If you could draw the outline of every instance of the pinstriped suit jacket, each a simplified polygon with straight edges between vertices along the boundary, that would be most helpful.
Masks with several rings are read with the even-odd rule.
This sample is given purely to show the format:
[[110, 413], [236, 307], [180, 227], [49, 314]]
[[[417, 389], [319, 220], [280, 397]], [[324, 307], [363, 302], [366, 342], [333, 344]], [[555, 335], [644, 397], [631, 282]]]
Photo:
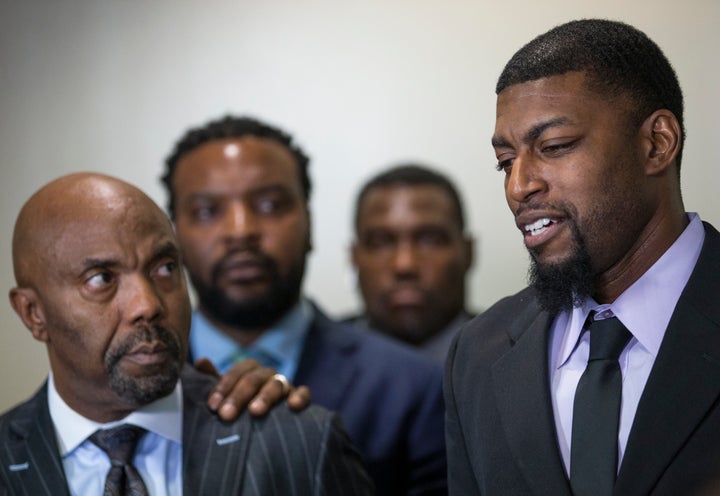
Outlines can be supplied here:
[[[184, 402], [183, 423], [183, 483], [185, 496], [213, 496], [236, 495], [250, 496], [369, 495], [373, 493], [371, 484], [362, 466], [358, 454], [349, 441], [337, 416], [313, 405], [300, 413], [291, 413], [285, 405], [279, 405], [263, 418], [255, 419], [244, 412], [235, 422], [222, 422], [204, 406], [213, 383], [212, 379], [185, 366], [182, 376]], [[44, 385], [30, 400], [0, 417], [0, 495], [56, 496], [69, 494], [47, 404], [47, 385]]]

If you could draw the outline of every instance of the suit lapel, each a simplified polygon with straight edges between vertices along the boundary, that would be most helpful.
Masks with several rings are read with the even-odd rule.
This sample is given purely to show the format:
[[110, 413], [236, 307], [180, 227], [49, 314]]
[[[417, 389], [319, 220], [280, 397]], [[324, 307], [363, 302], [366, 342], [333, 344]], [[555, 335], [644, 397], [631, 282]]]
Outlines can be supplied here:
[[318, 309], [314, 308], [315, 316], [305, 341], [295, 380], [296, 384], [309, 386], [313, 396], [313, 402], [331, 410], [339, 410], [348, 394], [352, 394], [352, 386], [358, 374], [357, 361], [348, 359], [357, 351], [358, 344], [354, 333], [349, 332], [343, 333], [341, 328], [331, 328], [331, 323]]
[[713, 228], [706, 228], [706, 240], [694, 271], [676, 306], [651, 373], [639, 403], [616, 485], [616, 495], [648, 494], [668, 466], [720, 395], [720, 307], [716, 301], [720, 291], [720, 236]]
[[47, 404], [47, 385], [44, 385], [32, 399], [19, 408], [10, 423], [9, 429], [10, 435], [0, 450], [0, 458], [1, 470], [7, 472], [13, 489], [12, 494], [53, 495], [68, 495], [69, 492]]
[[185, 367], [182, 380], [184, 400], [183, 421], [183, 494], [240, 494], [243, 485], [244, 473], [251, 433], [251, 423], [246, 412], [235, 422], [223, 422], [204, 405], [209, 394], [206, 378], [198, 378], [196, 372], [189, 367]]
[[[557, 444], [549, 387], [548, 356], [548, 331], [552, 320], [546, 312], [540, 312], [527, 329], [518, 339], [514, 346], [492, 366], [492, 376], [499, 412], [507, 442], [517, 464], [532, 489], [539, 495], [570, 495], [569, 486]], [[511, 329], [510, 333], [520, 334], [520, 329]]]

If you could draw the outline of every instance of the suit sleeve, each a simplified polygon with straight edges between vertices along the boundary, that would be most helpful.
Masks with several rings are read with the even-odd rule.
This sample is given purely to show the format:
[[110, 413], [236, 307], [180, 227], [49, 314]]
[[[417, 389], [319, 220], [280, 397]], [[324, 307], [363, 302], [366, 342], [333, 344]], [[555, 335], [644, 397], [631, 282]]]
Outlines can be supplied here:
[[460, 365], [456, 364], [458, 343], [463, 332], [459, 332], [456, 336], [449, 351], [445, 367], [444, 380], [444, 391], [446, 410], [445, 425], [448, 467], [448, 487], [450, 496], [472, 496], [481, 494], [474, 478], [471, 463], [467, 452], [465, 439], [459, 417], [454, 387], [454, 369]]
[[374, 492], [374, 487], [365, 469], [359, 453], [353, 445], [343, 427], [339, 416], [332, 414], [324, 433], [324, 440], [315, 478], [319, 483], [315, 492], [316, 496], [331, 496], [341, 494], [345, 496], [372, 496]]

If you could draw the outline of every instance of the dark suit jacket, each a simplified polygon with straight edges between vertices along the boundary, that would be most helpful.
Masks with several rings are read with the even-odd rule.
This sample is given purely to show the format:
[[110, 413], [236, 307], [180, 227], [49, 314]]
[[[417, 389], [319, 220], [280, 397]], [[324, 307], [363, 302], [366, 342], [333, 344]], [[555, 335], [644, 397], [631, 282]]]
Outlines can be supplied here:
[[[372, 486], [362, 467], [358, 453], [350, 444], [336, 416], [318, 407], [311, 407], [299, 414], [291, 413], [285, 405], [279, 405], [261, 419], [255, 419], [244, 413], [233, 423], [222, 422], [204, 406], [214, 381], [185, 366], [182, 376], [184, 403], [183, 427], [183, 493], [188, 496], [259, 495], [295, 496], [318, 495], [372, 494]], [[0, 495], [56, 496], [69, 494], [47, 404], [47, 385], [44, 385], [30, 400], [0, 417]]]
[[[451, 348], [445, 371], [446, 419], [450, 490], [453, 495], [570, 495], [571, 491], [558, 448], [549, 387], [548, 332], [554, 316], [540, 310], [533, 290], [528, 289], [501, 301], [462, 329]], [[720, 494], [720, 234], [706, 223], [706, 238], [699, 260], [675, 308], [636, 413], [613, 494], [622, 496]]]
[[329, 319], [316, 308], [315, 317], [306, 339], [295, 379], [295, 383], [308, 385], [311, 389], [313, 402], [340, 413], [350, 437], [364, 456], [368, 470], [375, 483], [378, 495], [397, 496], [406, 495], [441, 495], [447, 493], [446, 464], [443, 424], [442, 369], [406, 346], [373, 332], [364, 332]]

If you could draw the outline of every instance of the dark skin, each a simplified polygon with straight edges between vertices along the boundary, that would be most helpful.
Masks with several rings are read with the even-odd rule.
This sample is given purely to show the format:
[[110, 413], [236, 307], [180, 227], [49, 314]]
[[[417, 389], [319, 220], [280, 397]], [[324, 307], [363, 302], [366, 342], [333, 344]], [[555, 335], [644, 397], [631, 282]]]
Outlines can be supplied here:
[[[670, 111], [662, 109], [653, 112], [638, 126], [631, 123], [625, 109], [633, 102], [621, 95], [609, 105], [608, 97], [590, 89], [584, 72], [570, 72], [514, 85], [498, 94], [495, 132], [492, 140], [500, 169], [505, 173], [505, 191], [508, 204], [524, 237], [526, 245], [540, 264], [560, 263], [569, 256], [572, 240], [568, 223], [575, 222], [583, 235], [595, 274], [594, 298], [600, 303], [611, 303], [651, 267], [684, 230], [688, 222], [682, 201], [675, 159], [681, 142], [681, 133], [678, 121]], [[525, 228], [545, 218], [551, 222], [533, 235]], [[578, 218], [569, 217], [562, 203], [574, 205]]]
[[[187, 268], [192, 280], [212, 284], [210, 277], [213, 266], [231, 251], [241, 246], [256, 248], [273, 259], [284, 278], [293, 265], [304, 259], [311, 248], [310, 237], [310, 221], [293, 157], [283, 147], [269, 140], [247, 137], [246, 138], [211, 141], [190, 152], [180, 160], [174, 181], [174, 189], [177, 199], [178, 211], [174, 220]], [[219, 411], [221, 418], [232, 419], [240, 412], [239, 406], [250, 400], [260, 386], [259, 400], [252, 401], [248, 408], [253, 413], [261, 414], [267, 411], [267, 404], [275, 401], [281, 391], [279, 381], [269, 380], [276, 371], [258, 365], [254, 360], [238, 363], [223, 376], [210, 400], [211, 407], [217, 407], [228, 390], [233, 391]], [[225, 271], [219, 282], [227, 298], [232, 301], [242, 301], [268, 292], [269, 280], [268, 275], [243, 254], [246, 267]], [[200, 304], [200, 311], [216, 326], [244, 346], [251, 344], [266, 329], [231, 326], [220, 321]], [[306, 386], [291, 389], [287, 400], [291, 408], [302, 409], [310, 402], [310, 391]], [[204, 370], [215, 370], [210, 362], [205, 360], [198, 364]], [[268, 401], [262, 400], [267, 393]]]
[[429, 184], [416, 185], [392, 185], [374, 188], [368, 192], [359, 207], [355, 241], [352, 247], [352, 260], [358, 274], [358, 280], [370, 325], [375, 328], [414, 345], [422, 344], [444, 328], [465, 308], [465, 276], [472, 263], [473, 241], [465, 236], [458, 221], [453, 202], [442, 188]]
[[[170, 223], [158, 207], [139, 190], [118, 180], [95, 174], [73, 174], [52, 182], [29, 199], [18, 217], [13, 242], [13, 262], [18, 285], [10, 291], [10, 303], [36, 339], [46, 344], [58, 392], [73, 409], [93, 420], [105, 422], [122, 418], [140, 406], [171, 392], [186, 356], [190, 309], [179, 252]], [[238, 365], [218, 386], [209, 400], [209, 407], [218, 408], [222, 418], [232, 418], [255, 396], [249, 408], [253, 414], [261, 414], [283, 397], [282, 384], [271, 378], [274, 371], [249, 363]], [[130, 393], [113, 388], [113, 374], [134, 385]], [[307, 403], [308, 394], [301, 391], [290, 403], [295, 406]], [[228, 381], [236, 385], [231, 392]], [[226, 398], [220, 402], [217, 393]]]

